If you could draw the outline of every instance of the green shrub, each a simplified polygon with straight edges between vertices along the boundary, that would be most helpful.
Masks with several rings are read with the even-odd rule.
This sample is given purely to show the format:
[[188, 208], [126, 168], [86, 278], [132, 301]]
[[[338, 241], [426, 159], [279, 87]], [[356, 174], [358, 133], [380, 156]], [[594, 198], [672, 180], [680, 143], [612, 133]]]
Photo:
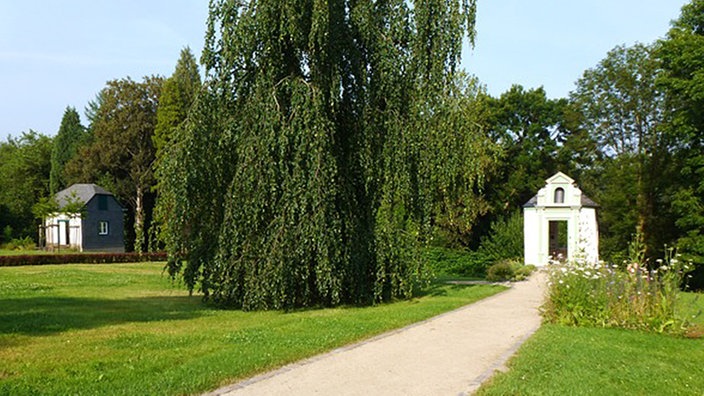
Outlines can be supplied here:
[[3, 229], [2, 234], [2, 239], [0, 240], [7, 242], [11, 241], [13, 238], [13, 230], [11, 226], [10, 225], [6, 225]]
[[508, 260], [502, 260], [494, 264], [487, 269], [487, 274], [486, 279], [493, 282], [514, 281], [522, 281], [529, 277], [536, 268], [534, 265], [523, 265], [520, 261], [507, 259]]
[[536, 269], [537, 268], [533, 265], [522, 265], [519, 263], [517, 263], [517, 267], [515, 271], [514, 275], [512, 279], [514, 281], [521, 281], [527, 279]]
[[507, 259], [521, 259], [524, 255], [523, 214], [519, 210], [506, 218], [501, 218], [491, 224], [490, 230], [488, 236], [482, 237], [478, 251], [493, 262], [496, 262]]
[[490, 266], [487, 270], [487, 280], [494, 282], [503, 281], [507, 281], [513, 278], [514, 274], [514, 265], [508, 260], [502, 260]]
[[8, 242], [3, 245], [3, 249], [10, 250], [31, 250], [35, 248], [35, 242], [29, 236], [24, 238], [16, 239], [12, 239]]

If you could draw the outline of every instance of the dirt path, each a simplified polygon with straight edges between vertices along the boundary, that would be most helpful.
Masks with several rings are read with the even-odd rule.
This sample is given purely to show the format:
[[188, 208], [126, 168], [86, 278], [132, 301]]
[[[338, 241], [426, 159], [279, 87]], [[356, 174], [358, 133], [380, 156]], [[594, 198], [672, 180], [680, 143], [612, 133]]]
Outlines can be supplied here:
[[539, 328], [541, 320], [538, 311], [544, 295], [545, 275], [537, 272], [530, 280], [514, 284], [511, 289], [476, 303], [405, 328], [378, 336], [370, 340], [344, 347], [214, 391], [208, 395], [447, 395], [471, 394], [512, 356], [520, 345]]

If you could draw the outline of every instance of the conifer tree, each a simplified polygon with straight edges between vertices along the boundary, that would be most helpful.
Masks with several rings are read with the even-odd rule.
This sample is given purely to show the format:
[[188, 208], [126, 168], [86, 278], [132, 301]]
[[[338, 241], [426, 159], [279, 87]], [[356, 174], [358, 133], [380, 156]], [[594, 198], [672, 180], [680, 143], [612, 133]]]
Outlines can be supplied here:
[[158, 193], [155, 209], [155, 226], [152, 231], [158, 239], [164, 239], [163, 234], [167, 233], [166, 229], [170, 226], [169, 218], [175, 197], [171, 194], [173, 190], [166, 188], [162, 188], [162, 176], [159, 170], [164, 155], [168, 150], [168, 145], [179, 144], [175, 139], [176, 130], [182, 126], [189, 112], [202, 85], [197, 63], [189, 47], [187, 47], [182, 50], [173, 75], [164, 81], [157, 111], [157, 122], [152, 140], [155, 148], [155, 174], [157, 181], [156, 189]]
[[59, 130], [55, 138], [51, 154], [50, 191], [52, 195], [66, 187], [66, 179], [64, 175], [64, 165], [76, 155], [78, 147], [85, 143], [87, 134], [85, 129], [80, 122], [80, 117], [75, 108], [67, 106]]
[[157, 122], [153, 138], [157, 159], [161, 157], [165, 145], [169, 143], [176, 129], [186, 118], [188, 112], [201, 86], [201, 80], [196, 60], [189, 47], [187, 47], [182, 50], [173, 75], [164, 81], [157, 111]]

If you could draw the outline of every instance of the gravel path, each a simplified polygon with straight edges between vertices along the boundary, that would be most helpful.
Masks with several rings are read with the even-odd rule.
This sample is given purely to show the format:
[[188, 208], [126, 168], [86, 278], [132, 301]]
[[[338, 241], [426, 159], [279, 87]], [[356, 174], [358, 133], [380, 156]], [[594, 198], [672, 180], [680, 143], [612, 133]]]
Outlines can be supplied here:
[[281, 368], [217, 390], [207, 395], [365, 395], [467, 395], [474, 391], [497, 370], [502, 370], [505, 363], [525, 340], [539, 328], [541, 321], [538, 310], [544, 296], [545, 278], [544, 273], [536, 273], [527, 281], [515, 283], [509, 290], [456, 310], [398, 330]]

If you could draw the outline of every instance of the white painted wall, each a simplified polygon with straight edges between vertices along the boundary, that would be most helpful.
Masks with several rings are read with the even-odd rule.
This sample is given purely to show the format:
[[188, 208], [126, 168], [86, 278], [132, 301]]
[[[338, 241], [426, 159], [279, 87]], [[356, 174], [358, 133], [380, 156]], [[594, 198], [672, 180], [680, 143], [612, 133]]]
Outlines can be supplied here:
[[[568, 261], [583, 257], [590, 262], [598, 262], [598, 227], [596, 221], [596, 210], [591, 207], [582, 207], [582, 192], [567, 175], [559, 173], [546, 180], [546, 185], [537, 192], [537, 203], [532, 207], [524, 207], [524, 238], [525, 264], [540, 266], [546, 266], [550, 260], [549, 243], [549, 221], [567, 221], [567, 239]], [[555, 191], [559, 188], [564, 190], [564, 199], [561, 203], [555, 201]]]
[[524, 244], [525, 264], [539, 265], [542, 261], [540, 258], [540, 247], [543, 243], [540, 237], [542, 233], [538, 231], [540, 227], [540, 220], [536, 208], [524, 208]]
[[[57, 246], [74, 248], [82, 251], [82, 233], [81, 224], [82, 224], [80, 216], [75, 216], [71, 217], [64, 214], [60, 214], [47, 218], [45, 221], [45, 233], [47, 246]], [[66, 240], [66, 229], [67, 225], [69, 229], [69, 238], [70, 246]]]

